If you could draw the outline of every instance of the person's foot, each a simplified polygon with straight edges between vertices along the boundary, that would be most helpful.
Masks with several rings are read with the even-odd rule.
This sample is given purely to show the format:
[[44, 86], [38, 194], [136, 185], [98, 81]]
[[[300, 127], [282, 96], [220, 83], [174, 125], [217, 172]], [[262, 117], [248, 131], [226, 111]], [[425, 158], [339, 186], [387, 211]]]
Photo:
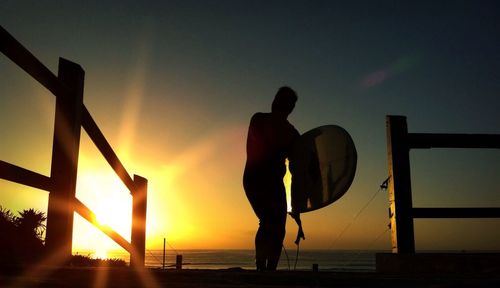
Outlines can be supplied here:
[[266, 261], [264, 260], [258, 260], [257, 259], [256, 264], [257, 271], [265, 271], [267, 270], [266, 265]]
[[268, 271], [276, 271], [277, 269], [278, 262], [276, 261], [268, 261], [266, 269]]

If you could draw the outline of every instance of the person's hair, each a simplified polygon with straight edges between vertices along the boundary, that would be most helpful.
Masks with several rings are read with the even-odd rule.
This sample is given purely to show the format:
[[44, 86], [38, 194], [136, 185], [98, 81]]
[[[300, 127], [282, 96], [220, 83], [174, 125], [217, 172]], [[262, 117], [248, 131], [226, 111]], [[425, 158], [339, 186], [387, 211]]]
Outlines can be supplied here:
[[298, 98], [296, 93], [294, 90], [287, 86], [282, 86], [284, 87], [280, 87], [273, 100], [271, 109], [273, 112], [278, 111], [285, 112], [288, 114], [290, 114], [294, 108], [296, 102]]

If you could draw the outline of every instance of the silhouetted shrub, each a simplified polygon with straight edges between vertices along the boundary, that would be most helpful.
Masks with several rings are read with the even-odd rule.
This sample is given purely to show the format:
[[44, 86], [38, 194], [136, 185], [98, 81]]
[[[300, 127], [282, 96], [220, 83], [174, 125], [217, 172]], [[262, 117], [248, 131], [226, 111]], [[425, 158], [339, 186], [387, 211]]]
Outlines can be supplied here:
[[77, 255], [73, 255], [70, 261], [69, 265], [73, 266], [82, 267], [126, 267], [127, 265], [125, 261], [120, 259], [97, 259], [91, 258], [87, 256]]
[[[33, 209], [26, 209], [18, 212], [19, 216], [15, 216], [10, 210], [3, 208], [0, 204], [0, 266], [28, 266], [34, 264], [43, 257], [44, 249], [44, 245], [45, 223], [46, 217], [44, 213]], [[77, 255], [73, 255], [69, 261], [68, 265], [82, 267], [123, 267], [127, 266], [126, 261], [119, 259], [94, 259], [87, 256]]]
[[45, 229], [44, 221], [46, 220], [45, 213], [32, 209], [27, 209], [19, 212], [19, 216], [16, 216], [7, 209], [0, 206], [0, 265], [5, 266], [29, 265], [38, 260], [42, 257], [44, 251], [43, 236]]

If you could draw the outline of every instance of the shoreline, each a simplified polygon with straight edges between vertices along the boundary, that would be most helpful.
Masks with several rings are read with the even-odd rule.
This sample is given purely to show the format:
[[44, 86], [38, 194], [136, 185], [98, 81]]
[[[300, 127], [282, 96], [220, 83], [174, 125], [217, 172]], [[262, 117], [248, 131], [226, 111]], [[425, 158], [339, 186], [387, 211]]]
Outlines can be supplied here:
[[[370, 272], [375, 270], [375, 256], [378, 251], [374, 250], [360, 251], [362, 250], [332, 250], [316, 249], [312, 250], [301, 250], [297, 264], [295, 262], [296, 253], [282, 253], [278, 268], [282, 270], [294, 269], [295, 265], [298, 270], [312, 270], [313, 265], [317, 264], [320, 270], [337, 271]], [[255, 253], [253, 249], [184, 249], [173, 251], [166, 251], [165, 263], [166, 267], [174, 267], [177, 263], [177, 256], [182, 256], [182, 267], [186, 269], [225, 269], [233, 267], [241, 267], [245, 269], [251, 270], [255, 268]], [[148, 250], [145, 259], [145, 265], [149, 268], [158, 268], [163, 266], [163, 250]], [[128, 263], [130, 256], [126, 253], [109, 253], [107, 257], [121, 259]]]

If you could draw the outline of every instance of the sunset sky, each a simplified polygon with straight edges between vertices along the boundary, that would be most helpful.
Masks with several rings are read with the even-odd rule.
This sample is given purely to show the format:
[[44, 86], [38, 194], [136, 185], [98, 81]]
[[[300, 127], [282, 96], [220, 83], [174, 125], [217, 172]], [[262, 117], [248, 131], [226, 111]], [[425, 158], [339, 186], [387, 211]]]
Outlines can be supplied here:
[[[354, 218], [376, 192], [387, 175], [385, 115], [406, 115], [410, 132], [443, 133], [500, 133], [500, 3], [495, 1], [16, 1], [7, 0], [0, 3], [0, 24], [56, 74], [59, 56], [77, 62], [85, 71], [84, 103], [130, 173], [149, 179], [148, 202], [147, 249], [162, 248], [164, 236], [175, 249], [208, 248], [252, 248], [258, 222], [245, 196], [242, 185], [247, 127], [252, 113], [270, 111], [271, 102], [279, 86], [288, 85], [297, 91], [299, 100], [289, 120], [302, 133], [319, 125], [334, 124], [344, 127], [351, 135], [358, 151], [358, 170], [352, 186], [345, 196], [330, 206], [303, 215], [306, 238], [300, 249], [390, 249], [387, 191], [381, 191], [360, 215]], [[415, 207], [500, 207], [500, 150], [432, 149], [411, 152], [413, 202]], [[4, 56], [0, 54], [0, 159], [49, 176], [54, 119], [55, 97]], [[126, 238], [130, 237], [131, 197], [82, 129], [77, 197]], [[500, 249], [500, 219], [454, 219], [450, 220], [415, 220], [416, 249]], [[13, 211], [32, 208], [46, 211], [48, 193], [0, 180], [0, 205]], [[79, 216], [75, 216], [74, 250], [87, 249], [97, 251], [115, 248], [108, 239]], [[289, 218], [285, 246], [294, 249], [296, 226]]]

